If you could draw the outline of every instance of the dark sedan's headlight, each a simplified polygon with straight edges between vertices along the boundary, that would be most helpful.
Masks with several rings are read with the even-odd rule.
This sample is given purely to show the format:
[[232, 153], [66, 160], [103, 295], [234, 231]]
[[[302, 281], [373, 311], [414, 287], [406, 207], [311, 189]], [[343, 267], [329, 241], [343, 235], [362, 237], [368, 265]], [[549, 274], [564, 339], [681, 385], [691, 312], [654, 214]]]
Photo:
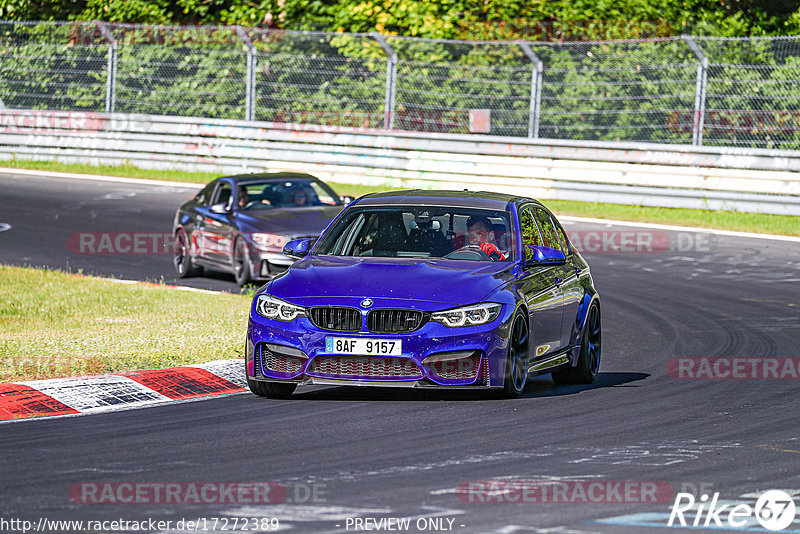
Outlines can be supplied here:
[[262, 250], [282, 250], [287, 241], [288, 241], [286, 237], [282, 235], [266, 233], [252, 233], [251, 238], [258, 248]]
[[498, 317], [501, 309], [501, 305], [496, 303], [481, 303], [473, 305], [450, 309], [432, 313], [430, 319], [451, 328], [480, 325], [488, 323]]
[[266, 318], [288, 322], [300, 317], [306, 317], [305, 309], [268, 295], [259, 295], [256, 306], [256, 310], [258, 314]]

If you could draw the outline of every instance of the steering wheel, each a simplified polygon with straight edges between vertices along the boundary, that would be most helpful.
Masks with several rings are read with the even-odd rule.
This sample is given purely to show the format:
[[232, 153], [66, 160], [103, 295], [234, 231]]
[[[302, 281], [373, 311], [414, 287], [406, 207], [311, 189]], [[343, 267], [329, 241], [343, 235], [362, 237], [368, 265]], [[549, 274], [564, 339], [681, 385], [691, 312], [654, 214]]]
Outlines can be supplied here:
[[471, 245], [466, 245], [447, 254], [442, 257], [449, 259], [481, 260], [485, 261], [487, 260], [491, 261], [491, 257], [480, 249], [479, 245], [469, 244]]
[[247, 210], [256, 205], [260, 205], [262, 204], [267, 206], [271, 206], [271, 204], [263, 199], [256, 199], [258, 200], [253, 200], [246, 203], [242, 210]]

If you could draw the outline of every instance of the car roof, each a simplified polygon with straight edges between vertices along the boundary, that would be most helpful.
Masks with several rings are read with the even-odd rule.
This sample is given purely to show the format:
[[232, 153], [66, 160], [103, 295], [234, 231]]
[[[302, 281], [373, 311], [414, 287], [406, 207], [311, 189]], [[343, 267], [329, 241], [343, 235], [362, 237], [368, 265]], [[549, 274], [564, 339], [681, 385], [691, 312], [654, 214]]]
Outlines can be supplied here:
[[429, 190], [416, 189], [368, 194], [359, 198], [357, 202], [359, 206], [412, 205], [434, 205], [499, 210], [507, 210], [510, 204], [519, 201], [527, 201], [538, 202], [530, 198], [502, 193], [481, 191]]
[[253, 173], [230, 176], [219, 178], [230, 180], [237, 184], [245, 184], [251, 182], [278, 181], [290, 179], [295, 180], [301, 179], [306, 180], [310, 180], [320, 182], [320, 180], [312, 175], [303, 173], [287, 172], [276, 172], [274, 173]]

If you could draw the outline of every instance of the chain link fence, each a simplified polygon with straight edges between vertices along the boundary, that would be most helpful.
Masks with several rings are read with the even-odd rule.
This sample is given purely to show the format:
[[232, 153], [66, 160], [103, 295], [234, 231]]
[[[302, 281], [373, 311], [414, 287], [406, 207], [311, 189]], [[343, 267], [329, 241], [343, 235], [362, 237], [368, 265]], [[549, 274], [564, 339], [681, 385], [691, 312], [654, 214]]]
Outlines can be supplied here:
[[0, 22], [0, 107], [15, 109], [99, 111], [267, 121], [286, 123], [445, 133], [471, 133], [536, 138], [648, 142], [800, 150], [800, 37], [742, 38], [674, 37], [632, 41], [543, 42], [539, 41], [448, 41], [368, 34], [298, 32], [222, 26], [163, 27], [95, 22], [57, 23]]

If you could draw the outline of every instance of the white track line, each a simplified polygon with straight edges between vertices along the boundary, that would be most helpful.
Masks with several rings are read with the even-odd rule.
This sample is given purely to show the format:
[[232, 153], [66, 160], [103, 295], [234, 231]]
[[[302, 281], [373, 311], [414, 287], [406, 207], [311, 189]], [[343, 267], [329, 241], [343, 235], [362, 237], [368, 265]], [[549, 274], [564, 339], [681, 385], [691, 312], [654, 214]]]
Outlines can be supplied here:
[[100, 278], [100, 280], [129, 285], [144, 285], [149, 287], [171, 289], [182, 291], [203, 293], [208, 294], [219, 294], [226, 293], [228, 292], [217, 290], [211, 290], [171, 284], [161, 284], [154, 282], [109, 278]]
[[[800, 242], [800, 237], [770, 234], [766, 234], [732, 231], [715, 229], [698, 227], [680, 226], [628, 221], [621, 221], [605, 219], [577, 217], [571, 216], [558, 216], [560, 220], [611, 225], [657, 229], [674, 231], [678, 231], [702, 233], [710, 233], [716, 235], [747, 238], [776, 240], [781, 241]], [[800, 217], [798, 217], [798, 224], [800, 224]]]
[[0, 167], [0, 173], [5, 174], [19, 174], [33, 176], [84, 180], [95, 181], [103, 181], [121, 183], [127, 183], [143, 185], [156, 185], [174, 187], [181, 187], [191, 189], [201, 189], [206, 184], [200, 184], [159, 180], [155, 180], [108, 176], [58, 172], [11, 168]]

